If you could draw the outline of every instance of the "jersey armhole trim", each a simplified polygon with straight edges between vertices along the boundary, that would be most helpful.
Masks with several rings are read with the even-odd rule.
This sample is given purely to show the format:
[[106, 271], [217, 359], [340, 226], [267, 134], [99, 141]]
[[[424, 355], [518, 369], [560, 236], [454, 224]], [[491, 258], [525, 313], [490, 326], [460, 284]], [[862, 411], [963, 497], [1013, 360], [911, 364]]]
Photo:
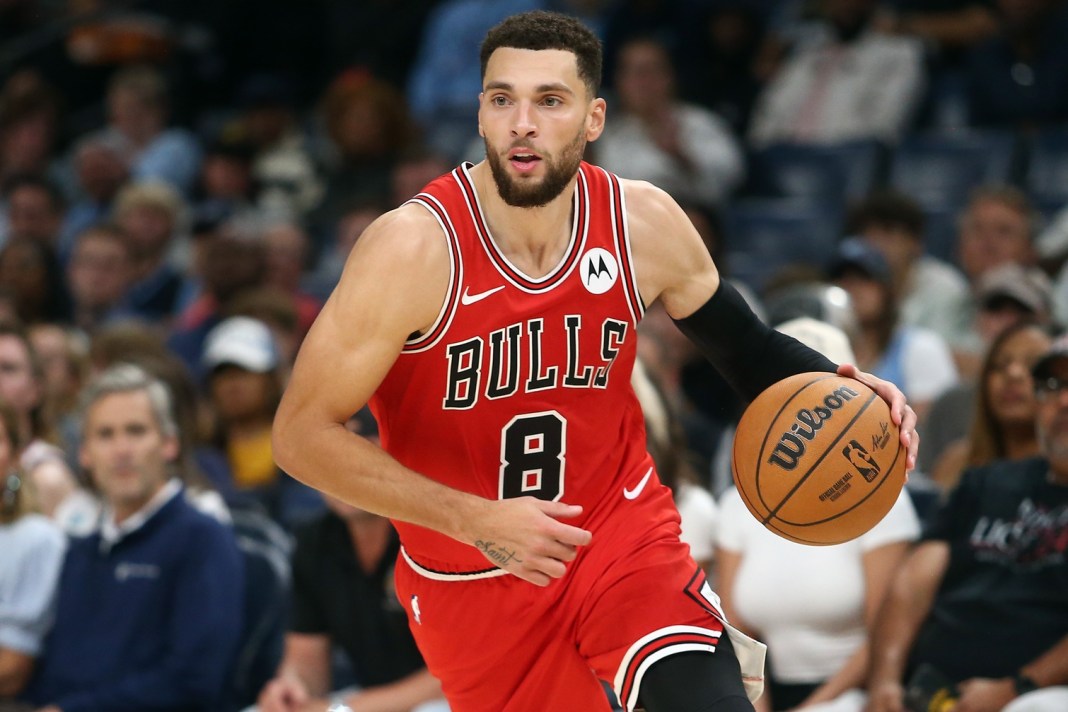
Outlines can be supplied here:
[[638, 289], [638, 285], [631, 247], [624, 190], [617, 176], [601, 169], [608, 176], [613, 236], [616, 250], [621, 265], [620, 278], [634, 325], [636, 327], [644, 315], [645, 308]]
[[448, 330], [457, 309], [459, 289], [463, 276], [463, 269], [458, 238], [447, 212], [437, 198], [427, 193], [420, 193], [405, 203], [416, 204], [426, 208], [437, 221], [447, 241], [449, 250], [450, 272], [447, 293], [437, 317], [431, 326], [424, 334], [408, 339], [404, 345], [401, 354], [418, 353], [429, 349], [436, 345]]

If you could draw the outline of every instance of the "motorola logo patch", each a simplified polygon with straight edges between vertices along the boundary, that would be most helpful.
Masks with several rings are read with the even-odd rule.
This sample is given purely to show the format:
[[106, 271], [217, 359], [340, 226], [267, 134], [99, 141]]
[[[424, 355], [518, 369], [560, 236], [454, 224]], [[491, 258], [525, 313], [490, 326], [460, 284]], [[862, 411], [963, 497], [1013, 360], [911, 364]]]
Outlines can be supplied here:
[[619, 270], [615, 257], [609, 252], [601, 248], [591, 248], [583, 257], [580, 266], [580, 277], [583, 284], [588, 291], [593, 294], [602, 294], [608, 291], [616, 282]]

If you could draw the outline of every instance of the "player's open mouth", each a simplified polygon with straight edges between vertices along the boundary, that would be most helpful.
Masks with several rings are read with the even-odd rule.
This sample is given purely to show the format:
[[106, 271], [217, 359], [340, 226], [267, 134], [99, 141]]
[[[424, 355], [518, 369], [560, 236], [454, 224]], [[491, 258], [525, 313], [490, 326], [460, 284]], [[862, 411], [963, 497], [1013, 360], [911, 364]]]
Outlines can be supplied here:
[[512, 151], [509, 156], [509, 160], [515, 169], [521, 171], [528, 171], [533, 169], [542, 159], [535, 153], [522, 151]]

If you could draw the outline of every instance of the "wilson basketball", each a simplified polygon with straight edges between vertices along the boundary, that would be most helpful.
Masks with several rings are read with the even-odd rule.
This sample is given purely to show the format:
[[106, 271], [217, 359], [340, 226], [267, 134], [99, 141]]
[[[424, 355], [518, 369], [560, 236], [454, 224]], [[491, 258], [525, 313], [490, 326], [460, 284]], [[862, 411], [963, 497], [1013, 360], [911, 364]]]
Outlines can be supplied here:
[[746, 409], [737, 428], [733, 449], [733, 466], [736, 486], [749, 511], [773, 533], [802, 544], [823, 545], [842, 543], [863, 534], [881, 520], [894, 504], [905, 481], [906, 450], [900, 443], [897, 426], [891, 421], [888, 404], [870, 388], [855, 380], [828, 373], [811, 372], [791, 376], [767, 388]]

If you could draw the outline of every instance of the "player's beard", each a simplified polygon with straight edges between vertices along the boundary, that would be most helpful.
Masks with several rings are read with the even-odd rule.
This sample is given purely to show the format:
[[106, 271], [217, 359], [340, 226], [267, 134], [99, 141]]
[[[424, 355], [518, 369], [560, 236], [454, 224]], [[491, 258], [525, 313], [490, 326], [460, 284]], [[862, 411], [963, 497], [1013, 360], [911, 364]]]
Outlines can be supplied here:
[[[546, 173], [540, 182], [511, 178], [506, 169], [506, 159], [492, 147], [486, 138], [486, 154], [499, 195], [509, 206], [523, 208], [534, 208], [544, 206], [561, 194], [575, 175], [583, 158], [586, 142], [583, 128], [576, 136], [573, 141], [564, 147], [556, 160], [544, 155], [541, 159], [546, 163]], [[519, 142], [510, 146], [508, 150], [515, 148], [533, 148], [524, 142]]]

